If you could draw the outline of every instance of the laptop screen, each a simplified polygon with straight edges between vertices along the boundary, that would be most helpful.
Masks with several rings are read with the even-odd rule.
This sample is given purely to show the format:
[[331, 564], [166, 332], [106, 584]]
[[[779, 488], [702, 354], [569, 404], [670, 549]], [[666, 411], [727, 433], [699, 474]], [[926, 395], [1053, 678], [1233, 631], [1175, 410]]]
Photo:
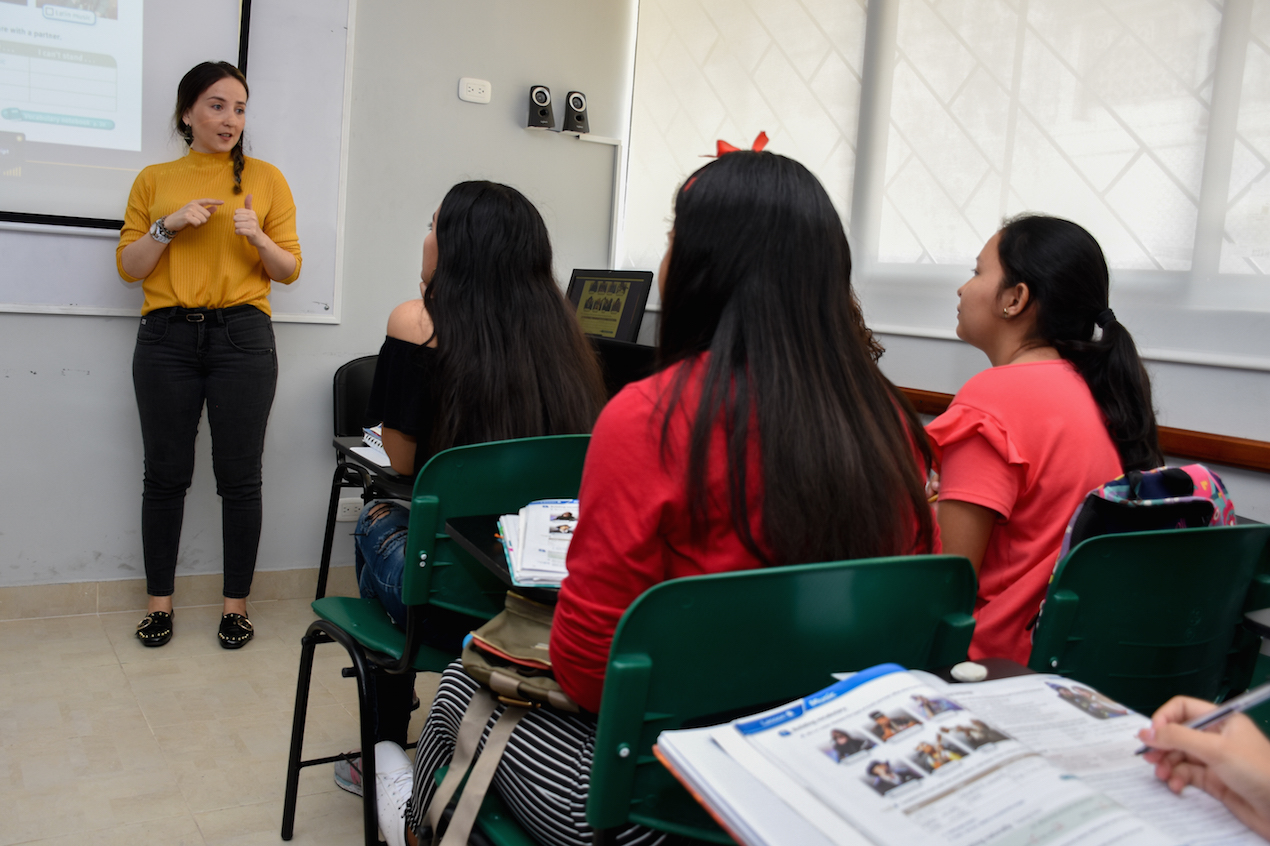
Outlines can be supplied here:
[[652, 282], [652, 271], [579, 270], [574, 269], [566, 292], [583, 331], [591, 336], [634, 342], [639, 331]]

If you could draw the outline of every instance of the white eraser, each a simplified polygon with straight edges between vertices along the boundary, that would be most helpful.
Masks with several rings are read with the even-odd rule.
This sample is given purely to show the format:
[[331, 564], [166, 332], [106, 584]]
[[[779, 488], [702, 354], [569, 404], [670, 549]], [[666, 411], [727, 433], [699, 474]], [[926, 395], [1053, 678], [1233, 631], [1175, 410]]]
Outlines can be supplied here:
[[980, 664], [972, 662], [962, 662], [955, 665], [951, 670], [952, 677], [958, 681], [965, 682], [978, 682], [984, 680], [988, 674], [987, 668]]

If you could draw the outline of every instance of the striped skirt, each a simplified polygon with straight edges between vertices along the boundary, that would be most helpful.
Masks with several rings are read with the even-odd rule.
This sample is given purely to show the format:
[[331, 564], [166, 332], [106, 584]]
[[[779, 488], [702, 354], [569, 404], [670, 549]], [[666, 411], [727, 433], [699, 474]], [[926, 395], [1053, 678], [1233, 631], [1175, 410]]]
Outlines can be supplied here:
[[[596, 732], [595, 719], [546, 709], [530, 711], [514, 728], [493, 780], [493, 786], [519, 824], [537, 841], [548, 846], [592, 846], [594, 833], [584, 818]], [[425, 825], [424, 818], [437, 785], [433, 773], [451, 761], [461, 720], [479, 684], [465, 673], [457, 660], [444, 671], [416, 751], [413, 794], [406, 810], [406, 825], [419, 834]], [[665, 834], [638, 826], [629, 826], [619, 831], [616, 842], [625, 846], [653, 846], [664, 840]], [[480, 747], [505, 707], [500, 704], [486, 725]]]

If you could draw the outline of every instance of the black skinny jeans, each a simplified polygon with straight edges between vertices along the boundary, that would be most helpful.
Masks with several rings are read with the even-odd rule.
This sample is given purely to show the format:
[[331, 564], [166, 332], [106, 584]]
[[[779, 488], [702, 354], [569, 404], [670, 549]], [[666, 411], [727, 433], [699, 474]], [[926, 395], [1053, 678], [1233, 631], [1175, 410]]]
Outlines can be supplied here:
[[133, 377], [141, 424], [145, 461], [142, 519], [142, 541], [149, 596], [172, 596], [185, 497], [194, 470], [195, 438], [205, 399], [208, 409], [217, 491], [222, 500], [225, 598], [246, 598], [250, 593], [262, 524], [261, 471], [264, 438], [277, 380], [277, 361], [270, 317], [250, 304], [224, 309], [188, 309], [176, 307], [155, 310], [141, 318], [133, 362]]

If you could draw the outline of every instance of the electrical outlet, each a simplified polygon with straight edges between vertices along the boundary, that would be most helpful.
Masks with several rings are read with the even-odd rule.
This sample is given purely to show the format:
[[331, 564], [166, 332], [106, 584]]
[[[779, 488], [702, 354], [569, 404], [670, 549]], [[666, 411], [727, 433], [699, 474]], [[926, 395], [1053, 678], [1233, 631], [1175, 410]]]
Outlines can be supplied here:
[[492, 86], [489, 81], [473, 78], [460, 78], [459, 83], [459, 90], [458, 95], [461, 100], [469, 102], [485, 104], [490, 103], [492, 94]]
[[362, 500], [359, 496], [352, 496], [339, 498], [336, 518], [337, 522], [355, 522], [359, 517], [364, 504]]

